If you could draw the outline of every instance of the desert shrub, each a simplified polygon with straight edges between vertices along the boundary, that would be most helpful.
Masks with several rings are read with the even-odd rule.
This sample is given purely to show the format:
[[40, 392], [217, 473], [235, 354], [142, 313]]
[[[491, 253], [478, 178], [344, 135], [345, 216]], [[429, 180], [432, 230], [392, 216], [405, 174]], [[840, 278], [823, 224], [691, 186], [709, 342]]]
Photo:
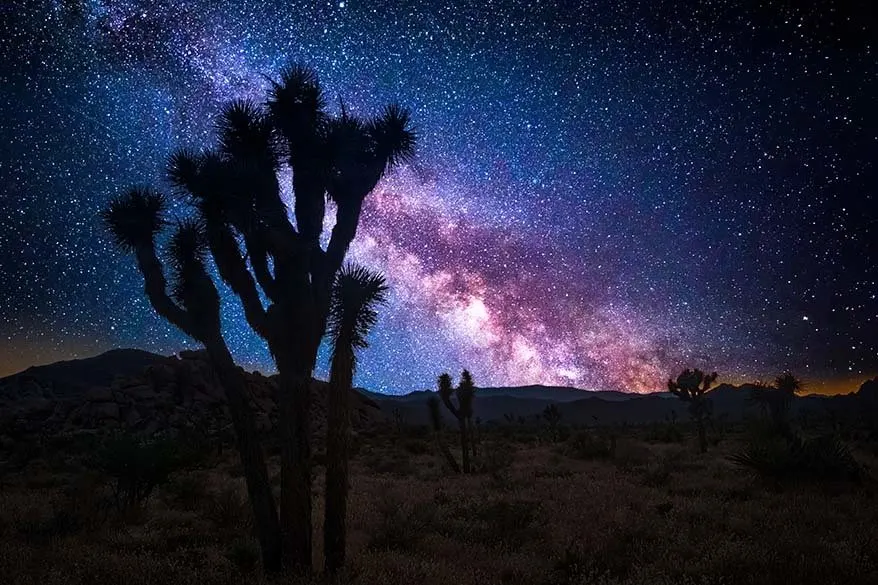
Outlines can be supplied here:
[[499, 481], [505, 478], [515, 459], [515, 448], [503, 441], [487, 441], [482, 446], [479, 452], [479, 457], [478, 464], [481, 471], [488, 474], [494, 479]]
[[409, 439], [403, 442], [403, 447], [405, 451], [413, 455], [422, 455], [428, 453], [430, 449], [430, 447], [427, 441], [422, 439]]
[[830, 436], [808, 439], [794, 437], [787, 439], [780, 437], [753, 437], [741, 452], [732, 455], [728, 458], [737, 465], [749, 469], [762, 478], [778, 481], [858, 481], [864, 478], [864, 470], [853, 456], [846, 444]]
[[598, 583], [603, 582], [606, 575], [598, 571], [591, 560], [579, 550], [573, 546], [568, 546], [563, 553], [555, 559], [544, 583], [546, 585], [579, 585], [585, 583]]
[[167, 485], [167, 492], [171, 497], [173, 502], [179, 505], [182, 509], [189, 510], [195, 510], [207, 495], [204, 479], [191, 474], [175, 478]]
[[47, 544], [61, 538], [78, 533], [84, 530], [98, 527], [107, 519], [112, 503], [107, 497], [100, 479], [90, 474], [85, 474], [76, 478], [48, 502], [48, 512], [35, 508], [18, 520], [15, 526], [17, 531], [25, 540], [34, 544]]
[[623, 438], [615, 443], [615, 448], [610, 456], [617, 467], [624, 470], [632, 470], [639, 469], [651, 463], [655, 460], [655, 456], [652, 450], [644, 443], [639, 441]]
[[557, 431], [557, 441], [562, 443], [568, 440], [572, 436], [572, 431], [570, 427], [566, 425], [559, 425]]
[[663, 443], [682, 443], [685, 439], [683, 432], [677, 424], [664, 422], [662, 423], [656, 423], [650, 426], [646, 434], [645, 439], [650, 442]]
[[258, 545], [250, 539], [239, 538], [233, 542], [226, 554], [226, 558], [240, 571], [247, 574], [252, 573], [258, 567], [260, 556], [260, 551]]
[[666, 486], [671, 478], [671, 470], [667, 460], [662, 459], [648, 464], [641, 474], [641, 479], [644, 486], [656, 488]]
[[374, 453], [363, 459], [364, 465], [370, 470], [378, 474], [391, 474], [403, 477], [412, 475], [416, 472], [416, 468], [406, 453], [385, 453]]
[[538, 515], [539, 506], [537, 502], [526, 500], [512, 500], [500, 499], [485, 505], [475, 510], [475, 516], [486, 524], [486, 537], [495, 539], [505, 545], [513, 547], [521, 546], [533, 533], [533, 527]]
[[566, 444], [566, 450], [568, 454], [576, 458], [585, 460], [602, 459], [608, 459], [614, 457], [616, 448], [616, 443], [615, 436], [605, 434], [594, 430], [581, 430], [570, 437]]
[[117, 507], [123, 511], [130, 511], [141, 508], [156, 487], [167, 482], [170, 475], [188, 463], [188, 457], [183, 455], [175, 443], [169, 440], [142, 441], [130, 436], [120, 436], [108, 440], [97, 452], [91, 464], [113, 479], [112, 487]]
[[534, 477], [540, 479], [567, 479], [572, 478], [574, 474], [572, 470], [561, 466], [542, 469], [537, 469], [534, 473]]
[[228, 532], [232, 532], [248, 527], [251, 519], [250, 508], [235, 487], [227, 487], [211, 497], [206, 506], [206, 515], [216, 528]]
[[82, 519], [74, 510], [67, 506], [60, 505], [56, 502], [52, 502], [51, 513], [45, 516], [35, 509], [26, 514], [16, 522], [15, 528], [19, 536], [27, 542], [34, 545], [46, 545], [57, 540], [81, 531], [84, 526]]
[[367, 547], [376, 550], [389, 550], [406, 551], [411, 550], [416, 546], [427, 530], [434, 524], [436, 511], [435, 507], [429, 502], [412, 503], [400, 500], [390, 495], [386, 495], [378, 504], [379, 519], [374, 526], [374, 530], [368, 539]]

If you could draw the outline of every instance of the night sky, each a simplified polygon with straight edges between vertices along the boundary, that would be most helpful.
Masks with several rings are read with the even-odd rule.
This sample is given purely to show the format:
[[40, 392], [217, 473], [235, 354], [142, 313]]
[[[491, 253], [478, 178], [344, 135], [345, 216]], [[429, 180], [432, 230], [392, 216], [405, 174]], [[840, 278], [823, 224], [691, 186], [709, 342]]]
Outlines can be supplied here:
[[[116, 251], [96, 215], [111, 197], [130, 185], [149, 183], [168, 191], [162, 178], [166, 157], [179, 146], [210, 146], [218, 104], [236, 97], [262, 98], [269, 77], [291, 61], [315, 67], [335, 111], [339, 95], [356, 114], [370, 115], [394, 100], [410, 108], [420, 137], [416, 162], [389, 175], [369, 198], [351, 256], [386, 273], [393, 291], [360, 361], [357, 384], [394, 393], [431, 386], [438, 372], [470, 367], [479, 385], [545, 383], [594, 389], [653, 390], [684, 365], [716, 370], [726, 382], [773, 377], [788, 368], [807, 380], [810, 391], [848, 391], [878, 372], [878, 63], [873, 2], [601, 1], [578, 4], [533, 1], [411, 2], [197, 2], [131, 1], [4, 2], [0, 19], [0, 375], [59, 359], [88, 356], [113, 347], [135, 347], [169, 354], [195, 345], [155, 315], [145, 300], [133, 260]], [[249, 331], [235, 297], [227, 289], [223, 323], [238, 363], [250, 368], [273, 369], [263, 342]]]

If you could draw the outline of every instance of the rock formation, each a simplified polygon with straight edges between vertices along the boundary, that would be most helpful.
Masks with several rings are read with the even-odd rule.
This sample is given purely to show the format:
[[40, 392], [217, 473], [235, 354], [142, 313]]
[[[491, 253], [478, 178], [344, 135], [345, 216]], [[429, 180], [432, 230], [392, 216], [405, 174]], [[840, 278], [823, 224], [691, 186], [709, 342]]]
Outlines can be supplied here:
[[[36, 368], [0, 380], [0, 435], [15, 436], [69, 434], [121, 430], [145, 435], [186, 430], [199, 431], [209, 435], [220, 434], [230, 431], [230, 421], [223, 392], [203, 352], [185, 351], [176, 356], [168, 357], [138, 351], [141, 369], [130, 367], [130, 359], [120, 375], [111, 376], [112, 362], [124, 360], [124, 351], [117, 350], [97, 357]], [[255, 411], [260, 432], [270, 433], [277, 421], [277, 386], [273, 378], [254, 373], [246, 373], [251, 404]], [[361, 428], [382, 419], [379, 405], [359, 392], [354, 392], [352, 419], [355, 426]], [[315, 432], [322, 432], [325, 419], [326, 383], [314, 380], [312, 410]], [[82, 380], [97, 381], [96, 385], [83, 384]], [[100, 370], [102, 375], [94, 376], [94, 370]], [[151, 357], [145, 361], [143, 354]]]

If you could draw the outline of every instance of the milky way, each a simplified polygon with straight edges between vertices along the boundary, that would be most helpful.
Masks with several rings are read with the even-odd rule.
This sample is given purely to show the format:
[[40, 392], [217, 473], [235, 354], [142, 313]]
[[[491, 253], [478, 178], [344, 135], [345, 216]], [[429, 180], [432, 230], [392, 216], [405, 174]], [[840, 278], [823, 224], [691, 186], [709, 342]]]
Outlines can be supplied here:
[[[359, 364], [358, 384], [390, 393], [429, 386], [440, 371], [470, 367], [480, 385], [540, 383], [633, 391], [655, 390], [676, 369], [689, 365], [718, 370], [728, 380], [766, 377], [791, 368], [817, 389], [878, 374], [877, 164], [878, 142], [876, 26], [868, 3], [771, 3], [727, 1], [469, 2], [180, 2], [5, 2], [0, 23], [2, 101], [0, 179], [0, 373], [125, 345], [168, 353], [193, 345], [151, 312], [131, 261], [118, 253], [95, 217], [110, 197], [130, 184], [161, 183], [166, 155], [180, 146], [204, 147], [212, 142], [212, 119], [222, 102], [237, 97], [261, 98], [269, 78], [291, 61], [315, 67], [335, 110], [341, 97], [356, 114], [369, 115], [393, 100], [411, 108], [419, 136], [417, 160], [387, 177], [368, 200], [351, 256], [386, 273], [393, 292]], [[272, 369], [264, 344], [249, 331], [234, 297], [226, 293], [224, 328], [238, 362], [250, 368]]]

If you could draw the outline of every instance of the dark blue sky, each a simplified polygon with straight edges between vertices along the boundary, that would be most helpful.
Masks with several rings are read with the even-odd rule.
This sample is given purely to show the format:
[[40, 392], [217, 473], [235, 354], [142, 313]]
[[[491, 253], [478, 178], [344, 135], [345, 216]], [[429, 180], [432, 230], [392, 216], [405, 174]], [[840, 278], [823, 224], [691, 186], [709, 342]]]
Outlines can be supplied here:
[[[876, 181], [878, 75], [875, 14], [870, 2], [653, 2], [603, 1], [587, 3], [505, 2], [165, 2], [11, 2], [0, 12], [0, 136], [0, 373], [122, 345], [169, 353], [187, 345], [182, 336], [155, 316], [141, 295], [141, 282], [129, 259], [117, 254], [95, 216], [110, 197], [132, 183], [161, 186], [165, 157], [178, 146], [208, 146], [217, 105], [233, 97], [261, 97], [268, 77], [292, 60], [314, 66], [334, 104], [340, 95], [355, 112], [367, 114], [394, 100], [411, 108], [420, 137], [417, 161], [387, 178], [370, 199], [352, 255], [387, 274], [394, 292], [361, 362], [358, 382], [376, 390], [399, 391], [430, 385], [439, 371], [469, 366], [481, 384], [545, 383], [634, 390], [652, 389], [684, 364], [717, 370], [728, 380], [769, 377], [788, 367], [810, 381], [814, 390], [836, 390], [878, 373], [878, 255]], [[240, 364], [270, 370], [270, 360], [229, 294], [224, 314], [228, 339]]]

